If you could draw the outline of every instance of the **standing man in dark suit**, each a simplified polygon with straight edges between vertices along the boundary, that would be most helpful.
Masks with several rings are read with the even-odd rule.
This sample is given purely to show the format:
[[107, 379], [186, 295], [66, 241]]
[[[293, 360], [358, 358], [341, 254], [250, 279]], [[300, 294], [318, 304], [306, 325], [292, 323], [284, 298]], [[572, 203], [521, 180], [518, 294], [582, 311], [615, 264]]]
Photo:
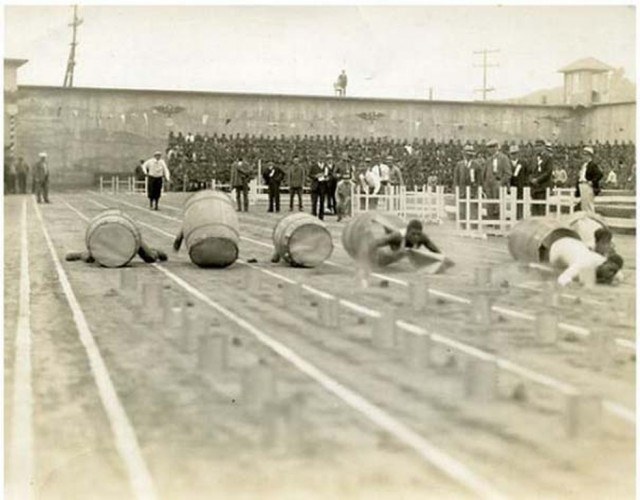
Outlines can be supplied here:
[[248, 199], [249, 184], [252, 174], [250, 166], [244, 163], [242, 156], [237, 161], [232, 164], [230, 174], [230, 182], [231, 186], [236, 192], [237, 211], [243, 211], [247, 212], [249, 204]]
[[329, 152], [326, 157], [326, 161], [328, 170], [327, 187], [327, 207], [332, 213], [336, 214], [336, 193], [337, 185], [339, 178], [337, 170], [337, 166], [333, 163], [333, 156], [331, 152]]
[[37, 201], [39, 204], [43, 201], [46, 203], [50, 203], [48, 198], [49, 182], [49, 167], [47, 163], [47, 153], [42, 151], [39, 155], [39, 159], [35, 166], [33, 175], [36, 193]]
[[293, 157], [293, 162], [288, 172], [288, 182], [290, 193], [290, 211], [293, 211], [294, 203], [294, 196], [298, 196], [298, 207], [299, 211], [303, 210], [302, 194], [306, 176], [305, 168], [300, 163], [299, 158], [297, 155]]
[[324, 202], [327, 191], [327, 182], [329, 174], [329, 170], [328, 166], [325, 162], [319, 161], [313, 163], [309, 171], [312, 211], [312, 215], [317, 216], [322, 220], [324, 219]]
[[[463, 159], [458, 162], [455, 166], [453, 180], [454, 186], [459, 188], [460, 197], [466, 198], [466, 187], [470, 187], [470, 198], [477, 199], [477, 187], [481, 185], [483, 170], [482, 162], [475, 158], [476, 154], [474, 147], [468, 143], [463, 149]], [[464, 220], [467, 218], [466, 209], [466, 203], [461, 202], [458, 211], [460, 218]], [[469, 215], [471, 219], [477, 219], [478, 209], [477, 204], [473, 203], [470, 206], [470, 213]]]
[[[489, 141], [487, 144], [489, 155], [485, 163], [483, 175], [482, 187], [488, 199], [493, 200], [497, 200], [500, 195], [500, 188], [511, 184], [512, 168], [509, 158], [502, 152], [499, 149], [498, 141], [494, 139]], [[493, 203], [487, 206], [487, 211], [489, 219], [499, 219], [499, 207], [498, 203]]]
[[[513, 169], [513, 171], [510, 183], [511, 187], [516, 189], [516, 195], [518, 200], [522, 200], [525, 187], [529, 186], [529, 168], [525, 161], [521, 158], [519, 146], [517, 145], [512, 145], [509, 149], [509, 154]], [[517, 204], [517, 219], [521, 219], [523, 216], [523, 208], [522, 204]]]
[[576, 185], [576, 197], [580, 196], [580, 202], [581, 210], [588, 213], [595, 213], [595, 198], [600, 192], [600, 182], [603, 176], [602, 172], [598, 165], [594, 162], [594, 151], [592, 147], [588, 146], [583, 149], [583, 163], [580, 169]]
[[[534, 200], [546, 200], [546, 189], [552, 187], [552, 174], [553, 170], [552, 163], [552, 147], [551, 143], [540, 140], [536, 140], [535, 145], [536, 156], [535, 163], [531, 170], [530, 178], [531, 192], [531, 198]], [[543, 205], [533, 205], [531, 208], [531, 214], [535, 216], [541, 215], [545, 216], [545, 209]]]
[[268, 161], [266, 170], [262, 174], [264, 182], [268, 188], [268, 193], [269, 205], [268, 212], [280, 212], [280, 186], [285, 175], [283, 171], [280, 167], [274, 165], [274, 161]]

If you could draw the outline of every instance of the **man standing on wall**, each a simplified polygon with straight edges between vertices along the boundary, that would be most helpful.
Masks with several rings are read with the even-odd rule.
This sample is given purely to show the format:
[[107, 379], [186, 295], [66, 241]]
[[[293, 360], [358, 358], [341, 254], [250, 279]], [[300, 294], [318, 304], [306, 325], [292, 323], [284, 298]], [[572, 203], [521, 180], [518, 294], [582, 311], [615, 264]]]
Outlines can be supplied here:
[[595, 213], [595, 196], [600, 193], [600, 182], [603, 176], [602, 172], [598, 166], [594, 161], [594, 152], [593, 148], [588, 146], [583, 149], [583, 163], [580, 169], [576, 185], [576, 196], [580, 196], [580, 202], [581, 210], [588, 213]]
[[[530, 178], [531, 192], [531, 198], [534, 200], [546, 200], [546, 189], [552, 187], [552, 174], [553, 170], [552, 161], [552, 147], [551, 143], [540, 140], [536, 140], [535, 145], [536, 154], [535, 165], [532, 169]], [[531, 215], [536, 216], [545, 215], [545, 207], [541, 204], [534, 204], [531, 208]]]
[[34, 179], [35, 191], [38, 203], [44, 202], [49, 203], [48, 193], [49, 185], [49, 167], [47, 161], [47, 153], [42, 151], [39, 155], [39, 159], [34, 168], [33, 179]]
[[288, 172], [288, 182], [290, 193], [290, 211], [293, 211], [294, 203], [294, 196], [298, 196], [298, 207], [299, 211], [303, 211], [302, 193], [304, 185], [306, 174], [304, 167], [300, 164], [298, 155], [293, 157], [293, 162]]
[[163, 159], [161, 158], [162, 154], [160, 151], [156, 151], [153, 158], [148, 159], [143, 165], [142, 168], [148, 179], [147, 186], [148, 197], [150, 202], [150, 209], [158, 210], [158, 202], [162, 193], [163, 179], [165, 179], [168, 183], [170, 180], [170, 174], [167, 166]]

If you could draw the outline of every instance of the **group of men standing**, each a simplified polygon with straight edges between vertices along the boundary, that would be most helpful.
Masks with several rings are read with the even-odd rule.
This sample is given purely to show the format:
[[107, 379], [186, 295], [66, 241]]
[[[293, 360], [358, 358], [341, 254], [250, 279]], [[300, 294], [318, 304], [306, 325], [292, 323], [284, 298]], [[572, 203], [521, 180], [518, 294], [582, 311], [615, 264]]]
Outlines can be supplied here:
[[[306, 167], [301, 163], [300, 157], [295, 154], [289, 167], [281, 167], [270, 160], [262, 172], [262, 179], [268, 190], [268, 212], [280, 212], [280, 192], [282, 184], [286, 179], [289, 190], [289, 210], [293, 211], [296, 206], [298, 210], [303, 211], [302, 193], [305, 186], [309, 185], [311, 208], [311, 213], [322, 220], [328, 212], [337, 215], [339, 221], [349, 213], [351, 188], [359, 184], [365, 192], [373, 195], [386, 193], [390, 186], [400, 185], [404, 183], [400, 168], [393, 163], [393, 156], [387, 156], [386, 162], [379, 157], [374, 164], [369, 157], [365, 158], [364, 163], [360, 168], [356, 168], [346, 151], [336, 160], [330, 151]], [[253, 176], [252, 169], [240, 158], [231, 166], [230, 185], [236, 191], [237, 211], [248, 211], [248, 185]]]
[[[554, 186], [553, 174], [552, 143], [541, 140], [535, 142], [535, 159], [531, 165], [523, 159], [520, 149], [517, 145], [510, 146], [507, 154], [500, 151], [497, 140], [492, 140], [487, 143], [489, 155], [485, 160], [476, 158], [476, 151], [472, 145], [466, 145], [463, 150], [463, 159], [457, 163], [454, 173], [454, 186], [459, 188], [464, 197], [465, 187], [471, 187], [471, 198], [477, 197], [477, 188], [481, 187], [487, 199], [498, 199], [501, 186], [516, 190], [516, 197], [522, 200], [526, 186], [530, 188], [531, 198], [534, 202], [531, 206], [531, 214], [535, 216], [546, 214], [544, 204], [535, 202], [545, 200], [547, 189]], [[602, 173], [594, 161], [594, 149], [586, 146], [583, 150], [583, 162], [576, 185], [576, 194], [581, 200], [580, 204], [583, 211], [594, 212], [594, 196], [600, 192], [599, 183], [602, 177]], [[495, 203], [487, 206], [487, 218], [492, 219], [499, 218], [499, 205]], [[518, 204], [517, 217], [522, 219], [522, 206]]]
[[49, 204], [49, 169], [46, 152], [41, 152], [35, 164], [32, 169], [22, 156], [18, 157], [16, 161], [12, 155], [5, 156], [4, 175], [5, 194], [27, 194], [28, 177], [30, 173], [32, 179], [31, 192], [36, 195], [38, 203], [44, 202]]

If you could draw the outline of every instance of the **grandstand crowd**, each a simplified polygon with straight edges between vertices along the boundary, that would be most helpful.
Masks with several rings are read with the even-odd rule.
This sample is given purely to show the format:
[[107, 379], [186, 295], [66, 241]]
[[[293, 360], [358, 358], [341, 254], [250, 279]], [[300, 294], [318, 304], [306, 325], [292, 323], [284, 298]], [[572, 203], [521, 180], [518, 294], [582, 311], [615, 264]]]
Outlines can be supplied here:
[[[295, 155], [304, 167], [326, 158], [329, 153], [335, 159], [346, 158], [359, 171], [368, 157], [372, 160], [393, 158], [393, 163], [400, 168], [404, 184], [408, 186], [419, 186], [427, 184], [443, 185], [448, 189], [452, 189], [455, 164], [462, 159], [464, 144], [472, 144], [479, 160], [486, 159], [489, 155], [486, 140], [464, 142], [451, 140], [447, 142], [437, 142], [433, 140], [406, 140], [383, 138], [369, 138], [365, 139], [333, 136], [269, 136], [241, 135], [176, 133], [170, 132], [165, 157], [176, 185], [180, 186], [186, 178], [190, 187], [213, 180], [222, 184], [229, 183], [232, 164], [240, 159], [257, 173], [258, 162], [264, 165], [271, 161], [287, 173]], [[581, 142], [576, 144], [554, 143], [551, 150], [554, 168], [565, 171], [567, 176], [559, 175], [554, 185], [560, 187], [570, 187], [574, 185], [582, 162], [581, 152], [586, 145], [591, 146], [595, 152], [595, 159], [604, 175], [603, 181], [606, 188], [635, 189], [635, 144], [631, 142], [596, 142], [587, 144]], [[511, 145], [519, 145], [521, 159], [533, 163], [536, 154], [533, 142], [505, 142], [501, 144], [501, 149], [507, 154]]]

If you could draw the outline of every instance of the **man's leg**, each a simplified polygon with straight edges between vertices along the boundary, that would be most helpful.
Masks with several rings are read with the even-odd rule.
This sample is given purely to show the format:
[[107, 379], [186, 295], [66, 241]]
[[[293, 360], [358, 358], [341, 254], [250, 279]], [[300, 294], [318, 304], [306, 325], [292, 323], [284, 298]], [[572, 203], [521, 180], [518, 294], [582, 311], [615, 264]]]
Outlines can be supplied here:
[[317, 216], [317, 209], [318, 195], [318, 191], [316, 190], [312, 190], [310, 194], [311, 198], [311, 212], [313, 216]]
[[280, 212], [280, 187], [275, 185], [274, 189], [275, 209], [276, 212]]
[[45, 203], [49, 203], [49, 195], [48, 197], [49, 191], [49, 183], [48, 179], [43, 182], [43, 195], [44, 201]]
[[300, 188], [295, 188], [297, 189], [298, 203], [299, 210], [301, 211], [303, 210], [302, 191], [302, 187], [298, 187]]
[[248, 185], [244, 184], [242, 189], [243, 195], [243, 197], [244, 211], [247, 212], [249, 208], [248, 192], [249, 190]]
[[242, 211], [241, 198], [241, 187], [237, 186], [239, 187], [235, 187], [236, 194], [237, 210], [238, 211]]
[[593, 188], [587, 183], [579, 183], [580, 200], [581, 208], [583, 212], [588, 213], [593, 213], [595, 212]]
[[273, 186], [269, 185], [268, 186], [268, 212], [273, 212], [274, 210], [274, 201], [275, 203], [274, 195], [274, 191]]
[[293, 211], [294, 197], [294, 195], [296, 188], [290, 187], [289, 201], [290, 211]]
[[37, 198], [37, 202], [40, 203], [42, 202], [42, 185], [41, 181], [38, 181], [34, 183], [36, 198]]
[[319, 205], [318, 212], [318, 216], [320, 220], [324, 220], [324, 206], [327, 188], [326, 190], [326, 183], [321, 183], [320, 186], [318, 196]]

